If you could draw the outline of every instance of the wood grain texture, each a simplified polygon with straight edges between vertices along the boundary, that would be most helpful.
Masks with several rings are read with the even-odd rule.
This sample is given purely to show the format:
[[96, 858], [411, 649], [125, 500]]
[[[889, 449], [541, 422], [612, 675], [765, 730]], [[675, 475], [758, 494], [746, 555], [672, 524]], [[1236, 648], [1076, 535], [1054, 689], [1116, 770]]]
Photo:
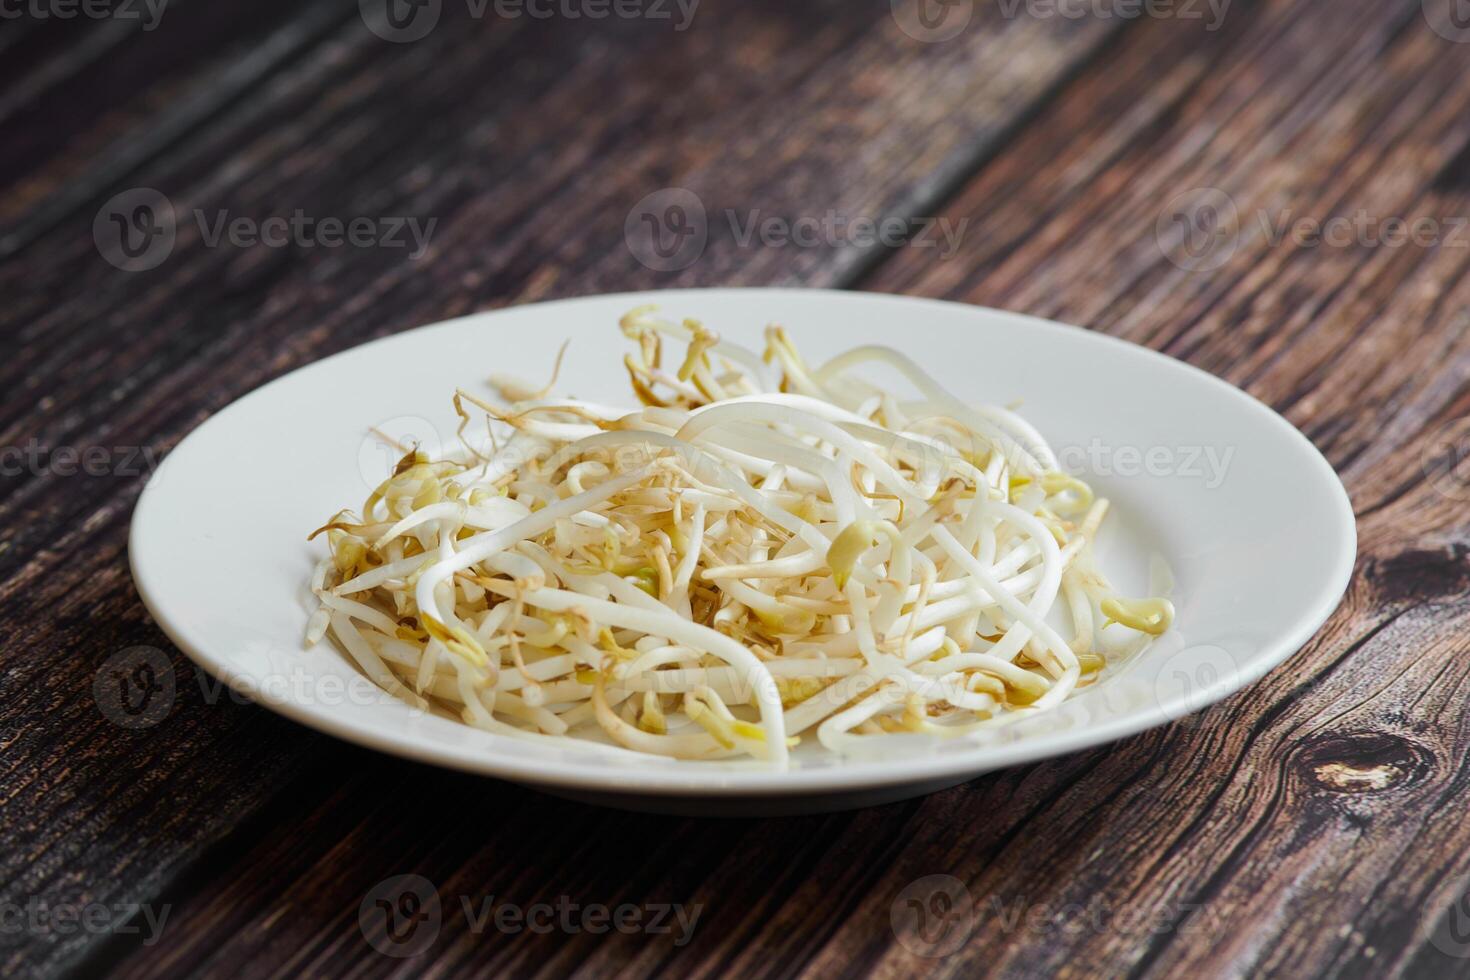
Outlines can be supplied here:
[[[1469, 191], [1458, 168], [1467, 138], [1466, 50], [1429, 31], [1418, 4], [1337, 3], [1330, 31], [1309, 4], [1269, 3], [1189, 48], [1158, 28], [1130, 33], [1121, 51], [1057, 100], [948, 207], [950, 215], [975, 215], [964, 253], [940, 264], [913, 250], [897, 256], [864, 285], [965, 299], [1074, 321], [1165, 350], [1235, 382], [1280, 410], [1314, 439], [1342, 473], [1359, 515], [1361, 561], [1345, 604], [1310, 645], [1284, 668], [1201, 716], [1205, 724], [1127, 743], [1097, 771], [1098, 786], [1126, 785], [1101, 809], [1079, 796], [1027, 827], [1033, 854], [971, 869], [970, 888], [1058, 908], [1095, 900], [1115, 909], [1168, 909], [1167, 926], [1088, 930], [1061, 943], [1008, 943], [1003, 923], [985, 919], [955, 969], [990, 967], [1016, 973], [1086, 962], [1107, 972], [1174, 975], [1465, 974], [1470, 966], [1425, 941], [1430, 929], [1464, 894], [1470, 867], [1467, 832], [1470, 653], [1470, 498], [1461, 461], [1470, 419], [1470, 332], [1466, 329]], [[1190, 271], [1161, 228], [1204, 187], [1227, 194], [1238, 219], [1206, 271]], [[1341, 245], [1275, 232], [1284, 225], [1362, 214], [1372, 222], [1433, 220], [1443, 237], [1433, 245], [1389, 247], [1353, 230]], [[1167, 758], [1166, 772], [1134, 783], [1126, 767]], [[1077, 848], [1079, 831], [1101, 846]]]
[[[90, 687], [101, 662], [132, 643], [168, 647], [137, 604], [125, 569], [124, 532], [142, 476], [62, 477], [43, 465], [0, 490], [0, 578], [3, 894], [9, 902], [145, 902], [170, 911], [161, 942], [26, 930], [0, 934], [0, 969], [135, 975], [826, 975], [845, 973], [1029, 976], [1470, 975], [1470, 960], [1449, 957], [1427, 937], [1469, 881], [1470, 481], [1459, 463], [1470, 435], [1470, 233], [1452, 227], [1470, 212], [1470, 47], [1435, 35], [1413, 0], [1236, 0], [1217, 30], [1181, 19], [1005, 18], [999, 5], [975, 4], [975, 21], [955, 40], [923, 45], [897, 31], [885, 4], [707, 4], [684, 35], [644, 24], [456, 20], [453, 13], [423, 42], [391, 46], [366, 32], [349, 4], [250, 14], [231, 4], [183, 5], [142, 44], [101, 23], [70, 40], [39, 24], [33, 53], [0, 69], [27, 91], [24, 138], [8, 143], [0, 202], [0, 327], [16, 352], [1, 368], [0, 446], [167, 446], [243, 391], [315, 357], [418, 323], [509, 302], [654, 284], [837, 284], [959, 299], [1064, 319], [1162, 349], [1246, 387], [1304, 429], [1343, 473], [1359, 516], [1361, 559], [1343, 608], [1289, 665], [1201, 715], [1102, 749], [992, 775], [923, 800], [837, 816], [718, 823], [612, 813], [343, 746], [229, 699], [211, 699], [176, 653], [177, 702], [163, 724], [129, 734], [100, 717]], [[127, 275], [100, 261], [90, 233], [97, 207], [132, 185], [160, 188], [180, 211], [438, 218], [430, 253], [210, 248], [189, 224], [158, 270]], [[696, 191], [711, 213], [967, 218], [961, 250], [743, 247], [718, 220], [700, 260], [673, 274], [641, 267], [623, 243], [623, 219], [644, 195], [672, 185]], [[476, 933], [461, 908], [500, 903], [680, 903], [701, 908], [691, 942], [672, 934]], [[357, 911], [377, 883], [410, 872], [434, 884], [445, 912], [432, 950], [411, 961], [384, 957], [363, 938]], [[947, 874], [967, 887], [966, 942], [949, 956], [926, 960], [898, 940], [890, 918], [912, 884]], [[1434, 218], [1442, 235], [1434, 246], [1306, 245], [1280, 227], [1364, 212], [1373, 220]], [[1178, 229], [1201, 231], [1206, 188], [1227, 196], [1236, 220], [1193, 255], [1179, 251]], [[82, 117], [67, 104], [104, 87]]]

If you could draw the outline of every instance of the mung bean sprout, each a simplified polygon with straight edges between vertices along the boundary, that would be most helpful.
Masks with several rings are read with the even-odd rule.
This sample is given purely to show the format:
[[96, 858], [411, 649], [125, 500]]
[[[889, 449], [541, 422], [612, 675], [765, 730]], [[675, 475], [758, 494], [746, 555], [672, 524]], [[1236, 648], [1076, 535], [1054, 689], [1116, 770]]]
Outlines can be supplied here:
[[[609, 751], [694, 760], [752, 757], [783, 768], [802, 739], [850, 755], [896, 733], [958, 739], [1056, 708], [1131, 648], [1170, 629], [1174, 611], [1168, 599], [1120, 597], [1096, 563], [1092, 547], [1109, 506], [1079, 477], [1064, 473], [1040, 434], [1011, 410], [963, 403], [897, 351], [869, 345], [810, 366], [783, 327], [767, 327], [762, 354], [730, 344], [698, 321], [672, 322], [647, 306], [626, 314], [620, 326], [634, 348], [622, 362], [640, 407], [632, 410], [588, 402], [501, 377], [492, 382], [505, 403], [465, 390], [455, 392], [459, 447], [434, 459], [413, 445], [357, 511], [340, 511], [316, 532], [329, 546], [310, 579], [318, 605], [306, 628], [309, 646], [330, 634], [371, 681], [416, 708], [436, 708], [486, 731], [523, 738], [599, 742]], [[913, 391], [906, 395], [859, 375], [867, 365], [891, 368]], [[1055, 609], [1071, 620], [1070, 640], [1048, 622]]]

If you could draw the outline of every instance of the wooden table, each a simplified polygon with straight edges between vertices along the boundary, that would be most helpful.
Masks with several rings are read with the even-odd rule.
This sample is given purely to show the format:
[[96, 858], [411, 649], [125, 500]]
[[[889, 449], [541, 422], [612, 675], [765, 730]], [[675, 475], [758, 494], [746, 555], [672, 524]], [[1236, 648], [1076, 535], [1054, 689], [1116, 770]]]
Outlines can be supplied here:
[[[4, 344], [0, 588], [3, 616], [0, 974], [308, 975], [812, 974], [1300, 976], [1470, 975], [1470, 463], [1470, 26], [1449, 0], [1238, 0], [1230, 4], [965, 0], [918, 15], [908, 2], [704, 0], [687, 23], [671, 1], [598, 20], [448, 0], [382, 19], [379, 3], [324, 2], [176, 0], [154, 21], [140, 3], [64, 21], [65, 0], [36, 0], [0, 28], [0, 285]], [[125, 564], [128, 517], [152, 463], [209, 414], [274, 376], [363, 341], [470, 311], [560, 296], [679, 284], [802, 284], [941, 297], [1064, 319], [1162, 350], [1240, 385], [1299, 425], [1341, 472], [1357, 511], [1362, 551], [1344, 606], [1289, 664], [1200, 716], [1104, 748], [987, 777], [923, 800], [834, 816], [714, 822], [611, 812], [375, 755], [211, 692], [143, 612]], [[694, 933], [473, 932], [459, 900], [701, 907]], [[412, 872], [435, 884], [445, 906], [438, 938], [415, 960], [385, 957], [359, 931], [359, 909], [383, 880]], [[299, 211], [308, 217], [435, 220], [427, 251], [296, 238], [281, 246], [210, 234], [220, 213], [251, 226]], [[93, 693], [103, 663], [135, 645], [163, 650], [179, 686], [166, 718], [136, 731], [111, 724]], [[708, 210], [708, 246], [682, 269], [641, 263], [624, 232], [650, 193], [689, 189]], [[840, 231], [790, 243], [771, 233], [743, 242], [724, 216], [944, 219], [964, 231], [954, 252], [916, 239], [883, 246]], [[954, 877], [968, 893], [960, 949], [938, 958], [891, 922], [944, 887]], [[178, 218], [169, 249], [137, 210], [136, 187], [159, 191]]]

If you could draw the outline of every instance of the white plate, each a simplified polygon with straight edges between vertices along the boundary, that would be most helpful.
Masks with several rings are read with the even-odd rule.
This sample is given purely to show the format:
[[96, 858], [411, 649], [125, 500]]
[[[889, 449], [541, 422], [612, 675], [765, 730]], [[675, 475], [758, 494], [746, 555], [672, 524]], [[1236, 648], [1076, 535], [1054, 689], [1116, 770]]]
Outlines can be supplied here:
[[[140, 594], [162, 629], [204, 670], [287, 717], [336, 736], [391, 753], [615, 805], [716, 814], [834, 809], [920, 795], [992, 770], [1094, 746], [1188, 716], [1260, 677], [1307, 641], [1339, 603], [1354, 564], [1355, 526], [1348, 498], [1330, 466], [1302, 434], [1246, 394], [1190, 366], [1106, 336], [1025, 317], [950, 303], [848, 292], [750, 289], [627, 294], [542, 304], [473, 316], [383, 339], [305, 367], [246, 396], [204, 423], [167, 457], [141, 496], [130, 533], [131, 563]], [[759, 347], [762, 326], [780, 320], [812, 360], [867, 342], [902, 348], [962, 398], [1021, 407], [1067, 463], [1115, 502], [1099, 557], [1123, 590], [1144, 591], [1151, 566], [1172, 569], [1177, 626], [1148, 650], [1069, 703], [986, 742], [902, 743], [891, 756], [858, 761], [830, 758], [815, 745], [798, 751], [799, 767], [781, 773], [750, 762], [614, 761], [573, 744], [560, 748], [495, 736], [394, 701], [367, 682], [328, 642], [306, 651], [301, 638], [311, 599], [306, 580], [317, 550], [304, 536], [342, 506], [357, 506], [394, 461], [365, 431], [371, 424], [430, 448], [452, 442], [455, 422], [449, 399], [455, 385], [477, 388], [491, 372], [544, 379], [563, 339], [574, 338], [557, 390], [598, 401], [631, 403], [620, 362], [627, 343], [615, 326], [621, 313], [655, 301], [670, 315], [695, 316], [732, 339]]]

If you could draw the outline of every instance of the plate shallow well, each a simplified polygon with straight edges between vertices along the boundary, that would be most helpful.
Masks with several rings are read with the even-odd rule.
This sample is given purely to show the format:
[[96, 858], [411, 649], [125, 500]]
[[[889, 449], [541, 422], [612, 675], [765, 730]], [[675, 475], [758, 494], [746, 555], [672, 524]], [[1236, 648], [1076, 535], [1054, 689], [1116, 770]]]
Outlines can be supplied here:
[[[169, 455], [147, 486], [133, 519], [129, 554], [140, 595], [162, 628], [199, 667], [269, 708], [313, 728], [396, 755], [539, 786], [551, 792], [619, 806], [720, 815], [837, 809], [920, 795], [992, 770], [1094, 746], [1182, 718], [1245, 686], [1299, 650], [1336, 606], [1348, 582], [1356, 549], [1351, 505], [1334, 472], [1312, 445], [1279, 416], [1231, 386], [1172, 359], [1102, 335], [1017, 315], [934, 301], [847, 292], [749, 289], [624, 294], [525, 306], [463, 318], [379, 340], [302, 368], [246, 396], [205, 422]], [[695, 316], [730, 339], [759, 348], [764, 325], [781, 321], [811, 361], [866, 342], [886, 344], [907, 352], [950, 390], [971, 402], [1022, 403], [1021, 412], [1049, 440], [1062, 462], [1115, 504], [1098, 549], [1101, 564], [1124, 589], [1138, 591], [1167, 569], [1177, 612], [1175, 629], [1057, 711], [1014, 726], [984, 742], [908, 740], [873, 758], [837, 759], [808, 740], [787, 772], [753, 762], [615, 761], [573, 741], [554, 747], [493, 735], [395, 701], [369, 683], [329, 642], [304, 650], [301, 637], [312, 602], [306, 580], [319, 549], [304, 536], [343, 504], [357, 504], [391, 467], [393, 453], [366, 433], [370, 425], [430, 450], [453, 441], [456, 422], [449, 400], [455, 387], [480, 388], [492, 372], [543, 379], [564, 339], [572, 339], [557, 389], [596, 401], [629, 405], [617, 319], [630, 308], [653, 301], [670, 316]]]

